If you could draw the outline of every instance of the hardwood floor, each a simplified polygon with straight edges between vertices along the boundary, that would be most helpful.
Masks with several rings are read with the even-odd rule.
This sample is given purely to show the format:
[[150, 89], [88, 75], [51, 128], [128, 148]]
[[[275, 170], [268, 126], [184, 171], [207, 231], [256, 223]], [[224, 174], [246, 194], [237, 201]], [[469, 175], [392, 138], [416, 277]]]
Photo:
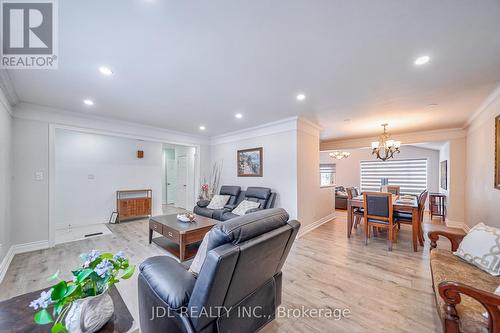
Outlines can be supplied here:
[[[350, 315], [339, 320], [333, 318], [291, 317], [277, 319], [264, 328], [265, 332], [440, 332], [440, 324], [436, 311], [431, 285], [428, 243], [416, 253], [411, 249], [411, 228], [402, 225], [399, 242], [395, 244], [392, 252], [387, 251], [385, 234], [372, 238], [366, 247], [363, 242], [362, 227], [355, 231], [351, 239], [346, 238], [346, 218], [344, 213], [339, 213], [337, 219], [325, 224], [296, 240], [283, 270], [283, 294], [282, 305], [287, 309], [349, 309]], [[78, 256], [81, 252], [97, 249], [115, 252], [122, 249], [130, 257], [131, 261], [138, 264], [147, 257], [168, 254], [154, 244], [148, 244], [148, 230], [147, 219], [109, 226], [114, 234], [96, 238], [58, 245], [54, 248], [16, 255], [0, 287], [0, 300], [50, 286], [46, 278], [60, 268], [62, 278], [70, 278], [69, 271], [80, 263]], [[138, 322], [137, 295], [137, 273], [131, 280], [120, 282], [117, 286], [133, 316]], [[425, 229], [440, 227], [425, 223]], [[439, 246], [449, 246], [444, 243]]]

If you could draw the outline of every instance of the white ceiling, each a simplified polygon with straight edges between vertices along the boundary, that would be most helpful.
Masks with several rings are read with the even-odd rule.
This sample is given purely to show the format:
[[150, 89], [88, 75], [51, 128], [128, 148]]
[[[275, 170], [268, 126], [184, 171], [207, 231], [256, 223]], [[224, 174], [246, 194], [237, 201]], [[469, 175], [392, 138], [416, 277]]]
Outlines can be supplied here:
[[[206, 125], [205, 134], [212, 136], [300, 114], [325, 128], [322, 138], [347, 138], [379, 134], [381, 122], [389, 122], [389, 131], [396, 132], [461, 127], [500, 81], [500, 2], [496, 0], [458, 0], [422, 1], [368, 0], [362, 1], [326, 0], [181, 1], [139, 0], [65, 0], [59, 2], [60, 42], [59, 70], [18, 70], [8, 72], [20, 100], [77, 112], [88, 113], [199, 134], [199, 125]], [[412, 61], [422, 53], [431, 56], [430, 64], [416, 68]], [[96, 68], [108, 64], [116, 75], [104, 78]], [[295, 95], [302, 91], [308, 96], [304, 102], [296, 102]], [[94, 99], [94, 107], [84, 107], [82, 98]], [[233, 117], [239, 111], [245, 117], [239, 121]]]

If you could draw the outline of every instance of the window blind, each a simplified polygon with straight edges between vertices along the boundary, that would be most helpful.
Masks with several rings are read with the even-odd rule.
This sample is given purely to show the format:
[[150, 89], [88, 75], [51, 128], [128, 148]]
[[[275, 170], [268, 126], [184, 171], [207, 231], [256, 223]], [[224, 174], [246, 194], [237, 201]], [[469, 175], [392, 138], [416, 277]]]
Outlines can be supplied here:
[[399, 159], [401, 160], [378, 161], [360, 161], [361, 191], [380, 191], [381, 183], [381, 178], [388, 178], [388, 185], [397, 185], [401, 187], [401, 192], [409, 194], [419, 194], [427, 188], [427, 159]]
[[320, 172], [336, 173], [336, 164], [320, 164]]

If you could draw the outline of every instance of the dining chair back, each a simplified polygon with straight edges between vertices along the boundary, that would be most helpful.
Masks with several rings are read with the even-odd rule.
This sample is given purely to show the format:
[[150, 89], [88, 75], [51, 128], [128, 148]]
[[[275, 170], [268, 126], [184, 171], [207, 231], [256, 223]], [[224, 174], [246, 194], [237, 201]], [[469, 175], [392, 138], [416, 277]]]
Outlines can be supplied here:
[[399, 196], [400, 194], [400, 186], [394, 185], [385, 185], [384, 187], [383, 185], [381, 191], [384, 192], [390, 193], [396, 196]]
[[364, 209], [365, 231], [365, 245], [367, 244], [370, 237], [370, 226], [378, 228], [389, 229], [388, 240], [388, 250], [392, 252], [392, 244], [394, 240], [397, 240], [397, 224], [394, 220], [393, 211], [392, 193], [380, 192], [366, 192], [363, 194], [364, 198]]
[[346, 189], [347, 195], [348, 195], [348, 199], [352, 199], [360, 195], [356, 187], [350, 187]]

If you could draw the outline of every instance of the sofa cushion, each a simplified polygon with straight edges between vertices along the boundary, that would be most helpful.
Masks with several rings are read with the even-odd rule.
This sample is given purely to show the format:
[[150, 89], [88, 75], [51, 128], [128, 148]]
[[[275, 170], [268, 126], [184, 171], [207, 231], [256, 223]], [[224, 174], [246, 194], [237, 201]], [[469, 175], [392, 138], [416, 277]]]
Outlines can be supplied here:
[[263, 187], [248, 187], [246, 191], [246, 197], [259, 198], [257, 199], [267, 200], [269, 196], [271, 193], [271, 189]]
[[240, 216], [245, 215], [247, 211], [260, 207], [260, 203], [247, 200], [243, 200], [232, 212], [235, 214]]
[[471, 229], [461, 242], [459, 247], [454, 254], [494, 276], [500, 276], [500, 256], [499, 252], [500, 236], [500, 229], [488, 226], [483, 223], [479, 223]]
[[182, 265], [178, 263], [175, 259], [165, 256], [154, 256], [146, 259], [139, 267], [140, 272], [152, 290], [174, 310], [187, 305], [191, 296], [196, 280], [193, 275]]
[[[448, 281], [452, 281], [462, 283], [489, 292], [493, 293], [498, 286], [498, 278], [491, 275], [466, 262], [449, 251], [441, 249], [433, 249], [431, 252], [431, 267], [438, 310], [442, 319], [444, 318], [445, 312], [443, 308], [444, 304], [444, 300], [440, 297], [438, 287], [441, 282]], [[469, 296], [461, 294], [461, 303], [456, 307], [460, 320], [461, 332], [488, 332], [488, 321], [483, 315], [485, 308], [478, 302]]]
[[214, 210], [209, 209], [205, 207], [203, 207], [195, 206], [193, 211], [194, 211], [195, 215], [196, 214], [210, 218], [214, 217], [213, 216]]
[[212, 209], [223, 209], [224, 207], [228, 202], [230, 198], [230, 195], [214, 195], [214, 196], [211, 200], [209, 206], [208, 204], [207, 208]]
[[223, 185], [225, 186], [221, 186], [219, 194], [223, 195], [238, 196], [241, 190], [241, 187], [239, 186], [231, 186]]
[[225, 211], [227, 212], [223, 213], [221, 220], [224, 221], [225, 221], [235, 218], [239, 217], [239, 215], [237, 215], [229, 211]]

